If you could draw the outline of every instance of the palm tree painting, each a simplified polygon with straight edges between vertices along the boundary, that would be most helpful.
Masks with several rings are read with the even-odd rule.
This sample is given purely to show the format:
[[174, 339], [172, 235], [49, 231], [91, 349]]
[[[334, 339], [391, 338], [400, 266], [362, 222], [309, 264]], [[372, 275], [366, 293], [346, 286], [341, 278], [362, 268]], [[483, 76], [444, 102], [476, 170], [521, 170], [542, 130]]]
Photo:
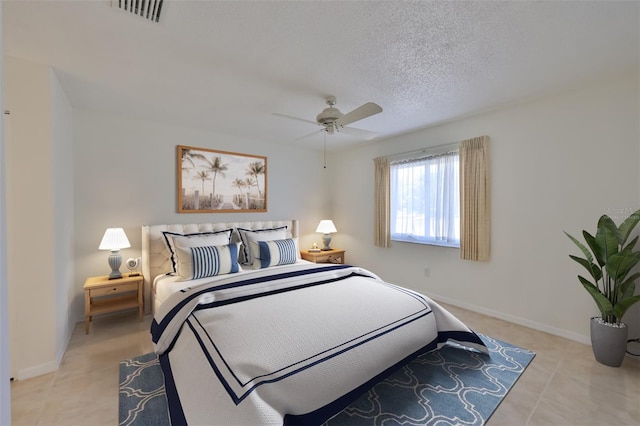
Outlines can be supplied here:
[[258, 176], [266, 173], [265, 167], [264, 163], [258, 162], [252, 162], [249, 166], [245, 174], [246, 174], [255, 179], [258, 192], [261, 196], [261, 193], [259, 183]]
[[245, 212], [267, 212], [267, 157], [179, 145], [177, 154], [178, 162], [178, 213]]

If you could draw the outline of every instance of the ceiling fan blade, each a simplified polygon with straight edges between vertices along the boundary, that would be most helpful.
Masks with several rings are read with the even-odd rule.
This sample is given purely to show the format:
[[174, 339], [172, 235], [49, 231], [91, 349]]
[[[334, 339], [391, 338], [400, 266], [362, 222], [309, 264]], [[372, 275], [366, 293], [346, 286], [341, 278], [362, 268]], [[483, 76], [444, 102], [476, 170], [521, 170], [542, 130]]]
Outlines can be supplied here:
[[287, 115], [279, 113], [272, 113], [272, 115], [279, 116], [285, 118], [312, 124], [317, 126], [319, 125], [317, 122], [304, 119]]
[[370, 102], [359, 107], [344, 115], [335, 122], [341, 126], [345, 126], [356, 121], [363, 119], [378, 113], [382, 112], [382, 108], [378, 105], [374, 103]]
[[350, 127], [342, 127], [339, 131], [348, 135], [367, 140], [371, 140], [375, 138], [378, 134], [377, 133], [361, 129]]
[[293, 140], [295, 141], [299, 141], [310, 137], [316, 134], [320, 133], [325, 130], [323, 129], [319, 129], [309, 134], [299, 137]]

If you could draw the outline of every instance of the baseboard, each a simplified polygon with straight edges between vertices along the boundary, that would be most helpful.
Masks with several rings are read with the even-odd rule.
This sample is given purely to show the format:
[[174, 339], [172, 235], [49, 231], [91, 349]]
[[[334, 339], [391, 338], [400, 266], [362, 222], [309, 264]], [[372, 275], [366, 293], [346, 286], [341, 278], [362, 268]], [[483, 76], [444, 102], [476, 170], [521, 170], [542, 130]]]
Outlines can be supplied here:
[[591, 345], [591, 341], [589, 336], [576, 333], [519, 317], [492, 310], [484, 307], [459, 301], [446, 297], [434, 294], [424, 293], [429, 297], [436, 301], [438, 301], [465, 309], [485, 315], [503, 320], [530, 328], [535, 330], [544, 332], [584, 344]]
[[56, 371], [60, 366], [65, 353], [67, 349], [72, 336], [75, 323], [76, 322], [70, 321], [70, 327], [67, 329], [67, 333], [64, 344], [60, 348], [56, 355], [56, 359], [53, 361], [19, 370], [16, 375], [15, 380], [24, 380], [46, 374]]
[[58, 369], [60, 364], [57, 360], [35, 366], [22, 369], [17, 372], [17, 380], [24, 380], [38, 376], [54, 372]]

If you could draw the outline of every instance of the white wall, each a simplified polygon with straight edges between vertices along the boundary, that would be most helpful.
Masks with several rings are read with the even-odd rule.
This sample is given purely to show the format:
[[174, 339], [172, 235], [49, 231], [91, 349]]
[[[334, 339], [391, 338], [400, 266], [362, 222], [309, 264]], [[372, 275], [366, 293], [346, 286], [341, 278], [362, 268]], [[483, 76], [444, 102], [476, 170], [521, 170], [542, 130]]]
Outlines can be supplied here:
[[[583, 342], [589, 342], [589, 318], [598, 312], [591, 298], [576, 279], [581, 267], [568, 258], [568, 254], [579, 254], [562, 231], [580, 235], [582, 229], [593, 230], [600, 215], [607, 212], [617, 222], [640, 206], [639, 189], [639, 79], [637, 71], [612, 81], [449, 123], [346, 152], [331, 160], [337, 170], [334, 183], [341, 182], [341, 188], [334, 188], [333, 211], [350, 261], [371, 269], [385, 278], [418, 290], [441, 300], [507, 319]], [[492, 166], [492, 241], [491, 260], [487, 262], [461, 261], [457, 249], [395, 243], [388, 250], [373, 247], [373, 157], [468, 139], [480, 135], [489, 135]], [[638, 336], [638, 315], [633, 313], [627, 317], [632, 323], [630, 336]], [[364, 201], [354, 205], [355, 194]], [[430, 277], [425, 276], [426, 267], [430, 268]]]
[[74, 203], [73, 184], [73, 144], [72, 111], [71, 106], [54, 72], [50, 72], [50, 81], [52, 97], [52, 143], [54, 147], [52, 157], [54, 168], [52, 177], [55, 193], [53, 210], [55, 227], [54, 232], [55, 247], [54, 257], [55, 275], [56, 341], [56, 360], [61, 360], [75, 325], [77, 318], [71, 315], [73, 309], [71, 307], [75, 298], [74, 283], [74, 224], [73, 207]]
[[72, 187], [71, 176], [71, 147], [70, 106], [50, 67], [5, 56], [5, 107], [11, 111], [10, 137], [6, 145], [7, 217], [7, 231], [11, 370], [21, 379], [53, 371], [58, 367], [75, 323], [69, 320], [69, 290], [73, 281], [73, 251], [70, 243], [73, 233], [73, 196], [68, 188]]
[[8, 297], [7, 263], [6, 254], [7, 239], [6, 236], [6, 212], [5, 175], [6, 165], [5, 156], [4, 89], [3, 69], [2, 12], [2, 4], [0, 1], [0, 112], [3, 118], [0, 122], [0, 425], [8, 425], [11, 421], [11, 412], [9, 379], [10, 377], [9, 370], [10, 354], [9, 356]]
[[[75, 109], [73, 117], [74, 125], [74, 179], [76, 279], [75, 287], [77, 298], [82, 301], [82, 285], [86, 277], [106, 274], [110, 271], [107, 261], [108, 253], [99, 251], [98, 246], [106, 228], [115, 226], [124, 228], [132, 247], [121, 251], [123, 258], [141, 256], [141, 226], [148, 224], [299, 219], [300, 223], [301, 245], [308, 246], [318, 236], [313, 232], [323, 214], [328, 213], [328, 191], [320, 151], [277, 145], [163, 123], [109, 116], [96, 112]], [[177, 145], [185, 145], [241, 153], [267, 156], [268, 173], [268, 213], [177, 213], [176, 187]], [[73, 304], [79, 308], [73, 313], [78, 320], [82, 317], [82, 306]]]

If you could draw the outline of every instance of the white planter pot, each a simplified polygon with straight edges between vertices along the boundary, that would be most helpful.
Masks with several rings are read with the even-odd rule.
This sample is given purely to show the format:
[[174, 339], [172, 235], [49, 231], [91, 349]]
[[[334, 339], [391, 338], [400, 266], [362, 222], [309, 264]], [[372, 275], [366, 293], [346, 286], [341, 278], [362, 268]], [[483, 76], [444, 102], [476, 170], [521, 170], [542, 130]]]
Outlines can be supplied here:
[[592, 317], [590, 326], [592, 349], [596, 360], [605, 365], [613, 367], [620, 367], [625, 356], [627, 347], [628, 327], [623, 323], [619, 324], [607, 323], [603, 322], [600, 317]]

